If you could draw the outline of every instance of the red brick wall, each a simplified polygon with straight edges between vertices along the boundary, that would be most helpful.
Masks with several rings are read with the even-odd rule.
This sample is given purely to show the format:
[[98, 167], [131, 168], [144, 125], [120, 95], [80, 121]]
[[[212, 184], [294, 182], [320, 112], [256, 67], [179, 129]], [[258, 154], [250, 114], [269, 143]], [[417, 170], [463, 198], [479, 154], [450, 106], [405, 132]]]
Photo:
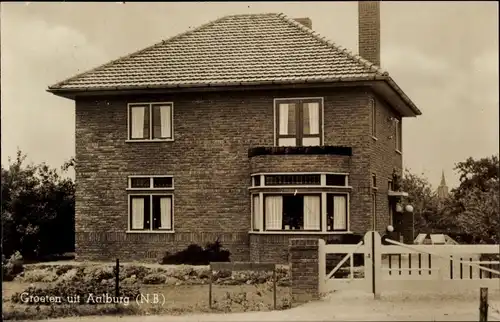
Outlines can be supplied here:
[[391, 225], [389, 213], [388, 184], [388, 180], [392, 178], [393, 169], [397, 168], [400, 173], [402, 172], [402, 157], [401, 153], [397, 152], [395, 148], [395, 138], [394, 138], [396, 123], [390, 118], [396, 118], [401, 120], [396, 112], [391, 108], [384, 101], [377, 97], [373, 96], [375, 101], [376, 121], [376, 139], [371, 138], [370, 159], [370, 171], [376, 175], [378, 189], [374, 190], [376, 197], [376, 202], [377, 230], [383, 234], [390, 223]]
[[291, 295], [293, 303], [297, 304], [313, 300], [319, 299], [319, 251], [318, 253], [319, 240], [311, 238], [309, 239], [291, 239], [289, 244], [290, 262]]
[[[362, 233], [370, 227], [370, 161], [373, 145], [369, 132], [368, 90], [362, 89], [311, 89], [307, 90], [212, 93], [162, 95], [134, 97], [80, 98], [76, 100], [76, 221], [77, 255], [82, 259], [105, 259], [119, 257], [124, 260], [158, 256], [165, 251], [177, 251], [192, 243], [205, 244], [219, 237], [225, 246], [231, 250], [233, 260], [248, 260], [250, 256], [249, 236], [250, 224], [250, 207], [249, 188], [251, 171], [275, 166], [290, 170], [299, 169], [298, 160], [304, 160], [303, 168], [309, 168], [344, 171], [348, 168], [353, 188], [351, 199], [351, 226], [353, 231]], [[273, 145], [273, 98], [300, 97], [317, 97], [325, 97], [325, 145], [344, 145], [353, 147], [353, 157], [305, 156], [296, 157], [284, 156], [258, 157], [250, 161], [247, 154], [249, 147]], [[126, 188], [128, 175], [160, 175], [173, 174], [175, 183], [174, 200], [174, 218], [175, 234], [126, 234], [128, 217]], [[174, 101], [174, 141], [158, 143], [127, 143], [127, 102]], [[269, 160], [282, 157], [282, 161], [269, 161], [269, 166], [262, 164], [261, 159]], [[320, 161], [312, 167], [308, 162], [315, 159]], [[320, 160], [327, 161], [322, 169]], [[287, 240], [283, 240], [283, 247], [287, 248]]]

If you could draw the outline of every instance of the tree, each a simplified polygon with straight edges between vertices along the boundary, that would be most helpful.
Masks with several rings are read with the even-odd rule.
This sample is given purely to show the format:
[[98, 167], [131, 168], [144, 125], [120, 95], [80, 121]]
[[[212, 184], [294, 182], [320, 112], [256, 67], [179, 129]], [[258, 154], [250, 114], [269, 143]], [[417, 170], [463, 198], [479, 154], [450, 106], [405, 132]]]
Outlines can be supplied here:
[[460, 184], [457, 188], [452, 190], [452, 200], [447, 212], [454, 212], [457, 225], [465, 232], [473, 236], [478, 242], [485, 243], [500, 243], [499, 192], [500, 192], [499, 177], [500, 168], [498, 156], [494, 155], [493, 156], [476, 160], [469, 158], [463, 162], [457, 163], [455, 169], [459, 172]]
[[61, 177], [56, 170], [43, 163], [36, 165], [24, 165], [27, 156], [18, 151], [14, 162], [9, 157], [9, 166], [5, 169], [2, 164], [1, 173], [2, 181], [1, 192], [2, 196], [1, 205], [1, 215], [3, 227], [3, 254], [9, 256], [16, 251], [20, 251], [24, 258], [33, 258], [46, 255], [59, 254], [74, 250], [74, 182], [70, 179]]

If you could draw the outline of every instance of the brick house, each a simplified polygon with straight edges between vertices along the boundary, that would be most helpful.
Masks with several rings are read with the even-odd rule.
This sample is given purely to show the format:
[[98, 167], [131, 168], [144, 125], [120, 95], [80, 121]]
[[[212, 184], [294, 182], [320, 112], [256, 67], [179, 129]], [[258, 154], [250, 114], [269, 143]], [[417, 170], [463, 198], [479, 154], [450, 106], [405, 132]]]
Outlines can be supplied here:
[[380, 23], [378, 2], [359, 2], [359, 57], [324, 39], [312, 30], [310, 18], [292, 19], [282, 14], [252, 14], [227, 16], [49, 87], [48, 92], [76, 101], [76, 251], [79, 259], [105, 260], [117, 257], [124, 260], [144, 260], [156, 258], [166, 251], [178, 251], [193, 243], [203, 245], [218, 238], [231, 252], [231, 260], [287, 261], [288, 238], [317, 236], [332, 242], [341, 242], [372, 229], [384, 231], [391, 222], [397, 228], [398, 222], [391, 217], [395, 192], [390, 188], [393, 171], [402, 172], [402, 117], [412, 117], [422, 114], [387, 73], [380, 69]]

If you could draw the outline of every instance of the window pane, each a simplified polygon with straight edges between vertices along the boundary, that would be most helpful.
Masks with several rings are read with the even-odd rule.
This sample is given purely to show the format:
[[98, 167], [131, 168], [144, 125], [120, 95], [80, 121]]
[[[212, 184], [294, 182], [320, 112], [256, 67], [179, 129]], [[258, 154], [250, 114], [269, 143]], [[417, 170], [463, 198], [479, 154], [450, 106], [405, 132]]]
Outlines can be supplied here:
[[131, 189], [132, 188], [150, 188], [150, 183], [151, 185], [150, 178], [148, 177], [138, 177], [136, 178], [130, 178]]
[[283, 225], [285, 230], [304, 230], [304, 197], [301, 195], [284, 195], [283, 198]]
[[310, 175], [265, 175], [265, 186], [288, 185], [320, 185], [321, 181], [321, 174], [312, 174]]
[[281, 135], [295, 135], [296, 131], [296, 105], [292, 103], [290, 104], [283, 104], [285, 103], [277, 105], [279, 106], [278, 110], [279, 116], [279, 129], [278, 133]]
[[152, 199], [153, 201], [153, 229], [172, 230], [172, 200], [170, 196], [159, 196], [153, 195]]
[[260, 186], [261, 184], [261, 180], [260, 175], [255, 176], [251, 177], [253, 178], [253, 186]]
[[345, 186], [346, 184], [346, 177], [345, 175], [327, 174], [326, 177], [326, 185], [331, 186]]
[[372, 174], [372, 187], [377, 187], [376, 175], [374, 174]]
[[370, 104], [371, 114], [372, 136], [376, 137], [376, 112], [375, 103], [373, 99], [370, 99], [369, 104]]
[[150, 229], [149, 222], [150, 224], [150, 209], [149, 196], [131, 196], [130, 201], [130, 215], [131, 229], [135, 230], [138, 229]]
[[253, 230], [256, 231], [260, 230], [260, 210], [259, 195], [254, 195], [252, 199], [252, 207], [253, 213], [252, 220]]
[[149, 110], [148, 106], [130, 106], [130, 118], [129, 122], [130, 130], [130, 139], [149, 139]]
[[278, 146], [296, 146], [296, 138], [281, 138], [279, 139], [278, 140]]
[[265, 230], [281, 230], [283, 221], [283, 200], [281, 196], [267, 196], [265, 199]]
[[303, 211], [304, 215], [303, 214], [304, 220], [304, 230], [320, 230], [321, 206], [321, 196], [304, 196], [304, 207]]
[[347, 195], [337, 195], [329, 194], [327, 201], [327, 230], [347, 230]]
[[319, 134], [320, 122], [320, 112], [319, 103], [313, 102], [315, 103], [303, 103], [303, 133], [306, 134]]
[[153, 139], [164, 139], [172, 137], [172, 128], [171, 119], [172, 121], [171, 112], [172, 110], [170, 105], [153, 105]]
[[171, 177], [160, 177], [156, 178], [153, 178], [153, 187], [156, 188], [172, 188], [173, 186], [173, 178]]
[[302, 146], [319, 146], [320, 144], [320, 138], [318, 137], [307, 137], [302, 139]]

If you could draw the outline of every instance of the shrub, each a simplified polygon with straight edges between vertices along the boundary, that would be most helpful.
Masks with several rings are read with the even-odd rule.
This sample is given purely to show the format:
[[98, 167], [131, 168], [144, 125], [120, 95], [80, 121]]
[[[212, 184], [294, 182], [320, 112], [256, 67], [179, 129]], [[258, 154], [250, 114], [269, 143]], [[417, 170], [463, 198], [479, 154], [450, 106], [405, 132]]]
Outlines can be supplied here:
[[166, 277], [165, 275], [158, 273], [152, 273], [154, 274], [150, 274], [144, 277], [143, 282], [145, 284], [161, 284], [165, 283], [167, 278]]
[[160, 263], [163, 264], [172, 264], [203, 265], [207, 265], [211, 262], [230, 262], [230, 252], [222, 247], [222, 245], [218, 239], [213, 243], [208, 243], [203, 249], [201, 246], [194, 244], [189, 245], [186, 249], [173, 254], [166, 252]]
[[24, 273], [24, 277], [23, 278], [25, 282], [35, 283], [38, 282], [51, 282], [55, 281], [58, 277], [53, 271], [41, 269], [31, 269], [33, 270], [28, 270]]
[[23, 260], [22, 256], [21, 256], [20, 252], [15, 252], [7, 261], [5, 257], [6, 256], [2, 256], [3, 274], [3, 281], [11, 281], [18, 275], [24, 271]]

